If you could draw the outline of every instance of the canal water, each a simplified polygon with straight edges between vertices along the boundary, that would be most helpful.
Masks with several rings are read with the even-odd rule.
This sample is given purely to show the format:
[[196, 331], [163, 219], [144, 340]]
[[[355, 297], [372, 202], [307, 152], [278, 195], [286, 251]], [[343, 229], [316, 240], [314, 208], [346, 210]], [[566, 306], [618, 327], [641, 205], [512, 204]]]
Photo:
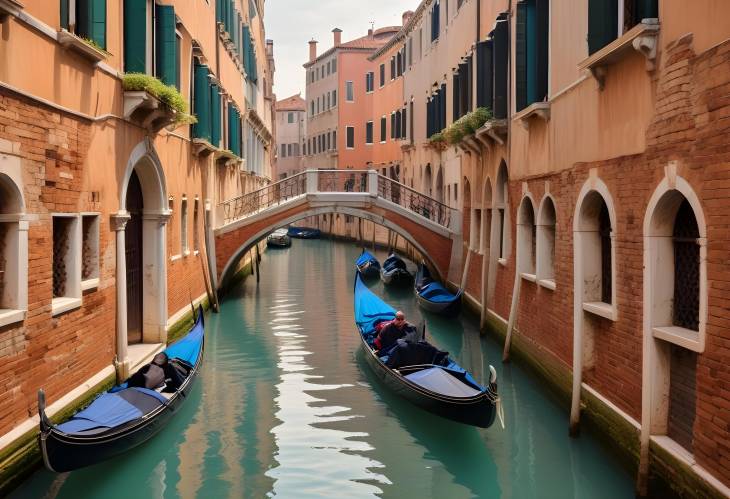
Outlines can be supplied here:
[[417, 307], [411, 290], [391, 291], [378, 282], [372, 288], [416, 323], [425, 318], [430, 340], [454, 356], [484, 383], [490, 362], [496, 367], [506, 418], [506, 429], [496, 425], [484, 430], [453, 423], [420, 410], [387, 391], [368, 370], [353, 323], [352, 295], [354, 262], [360, 250], [353, 245], [339, 242], [295, 240], [289, 250], [266, 251], [262, 259], [260, 284], [251, 277], [223, 301], [221, 314], [208, 316], [204, 367], [188, 402], [169, 426], [148, 443], [116, 459], [68, 474], [37, 471], [12, 497], [79, 498], [180, 497], [193, 498], [327, 497], [460, 498], [618, 498], [634, 496], [630, 474], [586, 432], [577, 440], [567, 437], [567, 414], [545, 393], [545, 389], [516, 365], [501, 365], [499, 344], [478, 334], [476, 319], [463, 314], [454, 320], [424, 314]]

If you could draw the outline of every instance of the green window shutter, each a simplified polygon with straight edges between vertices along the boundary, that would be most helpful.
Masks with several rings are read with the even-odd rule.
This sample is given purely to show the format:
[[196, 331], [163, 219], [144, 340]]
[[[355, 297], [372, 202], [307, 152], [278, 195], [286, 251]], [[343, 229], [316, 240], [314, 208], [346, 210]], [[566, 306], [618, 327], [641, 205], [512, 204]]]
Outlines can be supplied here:
[[90, 33], [89, 37], [101, 47], [106, 50], [106, 4], [107, 0], [90, 0], [91, 6]]
[[225, 0], [216, 0], [216, 21], [219, 23], [223, 23], [224, 19], [224, 14], [223, 1]]
[[493, 82], [492, 59], [492, 40], [485, 40], [477, 44], [477, 107], [485, 107], [491, 109], [493, 104]]
[[228, 0], [226, 10], [226, 30], [232, 38], [233, 30], [233, 16], [234, 4], [233, 0]]
[[526, 30], [525, 36], [526, 46], [526, 90], [527, 98], [526, 105], [530, 105], [538, 100], [537, 79], [537, 25], [535, 0], [526, 0], [527, 9]]
[[67, 30], [69, 29], [69, 0], [60, 0], [60, 23], [61, 27]]
[[250, 38], [250, 31], [248, 26], [244, 25], [242, 29], [242, 33], [244, 52], [243, 56], [244, 64], [244, 68], [247, 75], [250, 79], [250, 51], [251, 47]]
[[635, 13], [635, 17], [634, 21], [636, 24], [640, 23], [643, 19], [650, 18], [659, 18], [658, 4], [658, 0], [636, 0]]
[[220, 90], [217, 85], [214, 84], [210, 86], [210, 94], [211, 110], [210, 114], [211, 118], [211, 143], [216, 147], [220, 147], [221, 129], [221, 107]]
[[236, 126], [236, 118], [237, 112], [234, 106], [229, 101], [228, 106], [228, 149], [234, 153], [234, 154], [238, 155], [237, 149], [236, 132], [235, 128]]
[[146, 46], [147, 4], [146, 0], [124, 0], [124, 70], [128, 73], [146, 73]]
[[618, 24], [618, 0], [589, 0], [588, 7], [588, 46], [589, 54], [593, 54], [617, 38]]
[[458, 120], [460, 116], [460, 84], [459, 80], [461, 75], [458, 72], [453, 75], [452, 94], [452, 121]]
[[496, 119], [504, 119], [507, 117], [508, 63], [509, 47], [508, 36], [508, 23], [506, 15], [500, 14], [494, 29], [493, 42], [493, 71], [494, 77], [493, 92], [493, 104], [492, 108], [493, 114]]
[[254, 0], [249, 0], [249, 10], [250, 18], [253, 19], [257, 14], [257, 9]]
[[516, 5], [516, 15], [515, 52], [515, 87], [516, 109], [519, 112], [527, 106], [527, 28], [528, 6], [526, 2], [521, 2]]
[[194, 110], [197, 120], [193, 127], [193, 137], [211, 141], [211, 126], [210, 103], [210, 91], [209, 89], [208, 66], [204, 65], [195, 65], [194, 70]]
[[177, 78], [177, 63], [178, 59], [176, 51], [177, 50], [176, 35], [175, 31], [176, 27], [174, 10], [174, 6], [156, 4], [155, 28], [156, 32], [156, 76], [166, 84], [176, 86], [178, 85]]
[[536, 67], [536, 88], [537, 92], [536, 101], [544, 101], [548, 95], [549, 63], [549, 34], [550, 4], [549, 0], [536, 0], [536, 13], [537, 19], [536, 24]]

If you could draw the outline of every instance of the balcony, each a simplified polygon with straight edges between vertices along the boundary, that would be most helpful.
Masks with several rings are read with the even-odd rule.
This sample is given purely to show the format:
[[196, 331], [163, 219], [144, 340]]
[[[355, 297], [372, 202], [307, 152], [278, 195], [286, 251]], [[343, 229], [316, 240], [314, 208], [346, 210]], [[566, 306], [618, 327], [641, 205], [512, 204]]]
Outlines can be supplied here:
[[58, 42], [66, 49], [69, 49], [75, 52], [94, 63], [97, 63], [107, 58], [108, 54], [106, 51], [93, 45], [89, 42], [64, 29], [58, 30], [57, 38]]
[[124, 91], [124, 118], [137, 123], [151, 132], [156, 133], [163, 128], [176, 122], [178, 117], [176, 111], [148, 92], [141, 89], [141, 91]]
[[604, 86], [606, 74], [609, 66], [625, 58], [632, 50], [636, 50], [646, 58], [646, 70], [650, 72], [654, 70], [657, 50], [657, 41], [660, 28], [658, 19], [644, 19], [643, 21], [609, 44], [578, 64], [579, 70], [588, 70], [597, 81], [601, 90]]
[[218, 153], [218, 148], [216, 147], [207, 140], [203, 138], [194, 138], [191, 140], [193, 155], [205, 157], [213, 153]]
[[17, 17], [23, 8], [23, 4], [15, 0], [0, 0], [0, 21], [2, 21], [8, 16]]
[[508, 127], [506, 119], [494, 119], [487, 122], [475, 132], [474, 137], [486, 147], [489, 149], [494, 145], [504, 145], [508, 134]]
[[535, 102], [528, 106], [513, 116], [513, 119], [519, 121], [526, 130], [529, 130], [530, 122], [535, 118], [542, 119], [546, 124], [550, 118], [550, 102]]

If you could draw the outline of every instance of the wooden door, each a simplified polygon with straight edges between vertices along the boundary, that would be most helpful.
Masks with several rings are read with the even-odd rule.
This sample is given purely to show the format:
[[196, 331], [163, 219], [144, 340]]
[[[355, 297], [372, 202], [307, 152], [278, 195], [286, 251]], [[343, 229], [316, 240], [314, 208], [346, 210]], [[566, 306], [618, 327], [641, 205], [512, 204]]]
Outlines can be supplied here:
[[143, 266], [142, 247], [143, 249], [142, 226], [143, 200], [140, 182], [134, 170], [129, 181], [127, 194], [126, 207], [131, 216], [125, 232], [127, 302], [127, 336], [129, 344], [142, 342], [142, 310], [143, 302], [142, 298]]

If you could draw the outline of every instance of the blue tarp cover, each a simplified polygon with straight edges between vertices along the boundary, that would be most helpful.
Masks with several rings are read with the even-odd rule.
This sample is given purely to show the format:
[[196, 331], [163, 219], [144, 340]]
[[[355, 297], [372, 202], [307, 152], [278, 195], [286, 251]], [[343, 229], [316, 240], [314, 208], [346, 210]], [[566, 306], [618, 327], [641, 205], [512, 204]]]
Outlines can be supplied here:
[[204, 326], [203, 321], [199, 321], [186, 336], [167, 348], [165, 352], [170, 359], [177, 358], [185, 361], [192, 365], [196, 363], [201, 349], [204, 332]]
[[392, 320], [395, 316], [395, 309], [384, 302], [367, 288], [360, 278], [358, 273], [355, 278], [354, 307], [356, 323], [364, 334], [371, 333], [374, 329], [376, 323], [385, 320]]
[[356, 266], [360, 266], [368, 262], [371, 262], [375, 264], [379, 267], [379, 263], [377, 259], [373, 255], [366, 251], [364, 251], [356, 261]]
[[[74, 433], [97, 428], [112, 428], [142, 417], [145, 413], [134, 405], [123, 398], [119, 393], [107, 393], [100, 394], [86, 409], [76, 414], [73, 418], [66, 422], [58, 425], [58, 429], [66, 433]], [[127, 388], [158, 399], [157, 407], [166, 400], [159, 394], [155, 392], [151, 395], [149, 390], [133, 388]]]
[[438, 303], [441, 303], [453, 301], [456, 295], [447, 290], [444, 286], [436, 282], [432, 282], [422, 289], [419, 293], [420, 296], [427, 300]]

